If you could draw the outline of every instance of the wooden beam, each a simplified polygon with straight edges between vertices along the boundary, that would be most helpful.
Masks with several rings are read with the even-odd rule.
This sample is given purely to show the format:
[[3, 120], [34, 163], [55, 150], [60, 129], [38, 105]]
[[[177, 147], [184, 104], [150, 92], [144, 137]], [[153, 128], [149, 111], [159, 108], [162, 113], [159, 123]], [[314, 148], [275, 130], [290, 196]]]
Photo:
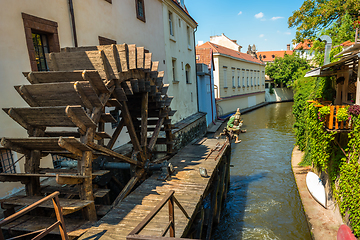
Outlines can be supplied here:
[[79, 184], [83, 183], [86, 177], [72, 176], [66, 176], [57, 174], [56, 177], [56, 182], [59, 184]]
[[141, 145], [143, 148], [145, 156], [146, 154], [147, 136], [147, 132], [148, 108], [148, 93], [146, 92], [142, 94], [141, 113]]
[[103, 152], [111, 156], [121, 160], [127, 162], [131, 164], [137, 165], [138, 163], [137, 161], [123, 155], [115, 152], [105, 147], [104, 147], [92, 142], [89, 142], [88, 145], [92, 148], [99, 151]]
[[122, 104], [121, 111], [122, 112], [122, 116], [128, 129], [132, 144], [133, 144], [135, 151], [140, 151], [142, 150], [137, 136], [136, 133], [132, 120], [127, 104], [127, 102], [123, 101], [120, 103]]
[[85, 134], [87, 128], [83, 123], [75, 114], [71, 109], [70, 106], [67, 106], [65, 110], [65, 111], [67, 115], [71, 120], [79, 129], [81, 134]]
[[40, 106], [34, 99], [30, 94], [26, 88], [26, 85], [23, 85], [19, 87], [19, 92], [24, 99], [29, 105], [29, 106], [34, 107], [38, 107]]
[[25, 121], [16, 111], [14, 108], [9, 108], [11, 109], [6, 108], [3, 108], [3, 109], [10, 117], [24, 128], [27, 130], [29, 130], [33, 127]]
[[31, 152], [31, 151], [27, 149], [12, 143], [12, 142], [7, 139], [4, 136], [1, 140], [1, 143], [4, 147], [12, 150], [25, 155], [30, 156]]
[[70, 144], [62, 137], [60, 137], [58, 143], [59, 146], [65, 149], [70, 152], [79, 157], [82, 157], [83, 153], [83, 151], [82, 151]]
[[125, 124], [125, 122], [123, 118], [122, 118], [113, 134], [110, 140], [107, 145], [108, 150], [109, 149], [112, 149], [115, 143], [123, 128]]
[[74, 88], [81, 99], [85, 107], [89, 109], [90, 110], [92, 110], [93, 107], [90, 101], [86, 95], [82, 87], [79, 83], [79, 81], [77, 81], [76, 83], [75, 81]]
[[156, 142], [162, 126], [164, 121], [164, 118], [159, 118], [159, 119], [156, 126], [152, 136], [149, 142], [148, 147], [149, 150], [152, 151], [154, 147]]

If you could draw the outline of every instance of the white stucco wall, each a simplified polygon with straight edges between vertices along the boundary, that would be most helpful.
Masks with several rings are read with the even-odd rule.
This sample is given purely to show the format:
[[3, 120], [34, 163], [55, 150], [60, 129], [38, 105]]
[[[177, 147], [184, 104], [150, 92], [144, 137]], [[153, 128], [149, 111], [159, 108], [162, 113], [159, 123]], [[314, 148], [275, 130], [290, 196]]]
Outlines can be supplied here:
[[[196, 76], [195, 53], [194, 39], [193, 32], [196, 27], [196, 23], [188, 17], [186, 13], [182, 10], [171, 0], [164, 0], [163, 3], [164, 37], [167, 68], [166, 73], [166, 79], [169, 84], [168, 95], [175, 97], [170, 106], [170, 107], [177, 111], [172, 118], [173, 123], [177, 122], [197, 112], [197, 99]], [[172, 13], [174, 36], [170, 36], [169, 17], [169, 11]], [[186, 83], [185, 68], [187, 64], [190, 66], [190, 83]], [[176, 78], [173, 82], [173, 76], [172, 61], [176, 58], [176, 70], [175, 72]], [[189, 46], [187, 36], [188, 26], [190, 29], [190, 44]]]
[[[166, 55], [165, 51], [162, 1], [145, 1], [145, 11], [146, 23], [136, 18], [135, 0], [113, 0], [111, 4], [103, 0], [73, 0], [77, 37], [79, 46], [99, 45], [98, 36], [115, 40], [119, 43], [135, 44], [139, 46], [143, 46], [153, 54], [153, 61], [159, 61], [159, 71], [167, 70], [165, 66]], [[30, 84], [21, 73], [31, 71], [29, 57], [25, 37], [24, 25], [21, 12], [48, 20], [57, 22], [60, 47], [74, 47], [68, 3], [66, 0], [18, 0], [14, 1], [0, 0], [0, 28], [1, 32], [0, 41], [0, 108], [15, 107], [24, 107], [28, 105], [22, 99], [14, 89], [14, 85]], [[0, 137], [27, 137], [26, 131], [1, 110], [0, 115]], [[17, 183], [0, 183], [0, 198], [16, 187], [24, 186]], [[128, 135], [124, 130], [115, 146], [128, 141]], [[41, 161], [41, 167], [53, 166], [49, 157]], [[17, 164], [22, 170], [23, 159]], [[14, 153], [14, 160], [21, 156]], [[106, 126], [106, 130], [111, 131], [111, 127]]]
[[294, 96], [293, 91], [291, 88], [273, 88], [274, 92], [275, 93], [271, 94], [269, 93], [269, 89], [265, 89], [265, 101], [268, 102], [275, 102], [288, 101], [292, 101]]

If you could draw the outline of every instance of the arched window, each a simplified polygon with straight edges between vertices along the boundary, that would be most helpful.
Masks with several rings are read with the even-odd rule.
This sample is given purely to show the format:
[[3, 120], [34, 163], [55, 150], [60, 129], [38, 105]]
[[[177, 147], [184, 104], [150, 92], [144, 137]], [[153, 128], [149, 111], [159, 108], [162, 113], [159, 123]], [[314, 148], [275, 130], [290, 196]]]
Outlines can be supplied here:
[[186, 79], [186, 83], [191, 83], [191, 74], [190, 70], [191, 68], [189, 64], [186, 64], [185, 69]]

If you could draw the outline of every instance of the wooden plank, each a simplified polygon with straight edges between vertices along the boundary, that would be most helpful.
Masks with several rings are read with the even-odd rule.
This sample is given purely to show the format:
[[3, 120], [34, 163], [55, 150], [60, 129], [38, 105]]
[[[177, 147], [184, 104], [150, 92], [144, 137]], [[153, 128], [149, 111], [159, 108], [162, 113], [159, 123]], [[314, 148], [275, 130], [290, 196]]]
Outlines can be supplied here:
[[131, 164], [137, 165], [138, 163], [137, 161], [123, 155], [113, 151], [105, 147], [99, 145], [92, 142], [89, 142], [88, 145], [92, 148], [105, 153], [122, 161], [127, 162]]
[[147, 137], [147, 130], [148, 112], [148, 93], [144, 93], [142, 94], [141, 113], [141, 145], [143, 148], [143, 150], [145, 153], [146, 156]]
[[169, 84], [164, 84], [161, 88], [161, 93], [162, 95], [166, 95], [169, 87]]
[[145, 51], [144, 47], [137, 47], [137, 69], [142, 69], [144, 68], [145, 56]]
[[[65, 215], [78, 211], [92, 203], [93, 203], [93, 201], [74, 199], [58, 199], [60, 200], [60, 204], [63, 209], [63, 214]], [[17, 197], [12, 197], [5, 199], [0, 199], [0, 202], [3, 204], [19, 206], [23, 206], [30, 205], [42, 199], [44, 197], [40, 196], [15, 196]], [[47, 208], [52, 209], [54, 208], [53, 204], [50, 200], [39, 205], [39, 207]]]
[[84, 81], [88, 81], [93, 87], [95, 89], [101, 93], [109, 93], [109, 90], [104, 83], [98, 71], [84, 70], [82, 73], [82, 77]]
[[131, 82], [129, 81], [125, 81], [121, 82], [121, 88], [123, 89], [127, 96], [128, 95], [133, 95], [134, 93], [133, 88], [132, 90]]
[[83, 81], [82, 74], [83, 70], [78, 70], [76, 71], [64, 71], [36, 72], [30, 72], [27, 76], [28, 81], [32, 84], [54, 83], [65, 82], [70, 82]]
[[129, 46], [128, 44], [129, 57], [128, 61], [129, 69], [132, 70], [136, 69], [137, 65], [137, 61], [136, 57], [137, 59], [136, 45], [134, 44], [130, 44]]
[[115, 118], [109, 113], [102, 113], [101, 115], [100, 122], [107, 123], [113, 123], [117, 122]]
[[160, 130], [163, 124], [164, 120], [164, 118], [159, 118], [158, 122], [156, 126], [152, 136], [149, 142], [148, 147], [149, 150], [152, 151], [154, 147], [160, 132]]
[[139, 92], [145, 92], [146, 90], [145, 80], [143, 79], [138, 79], [138, 82]]
[[120, 60], [120, 68], [121, 72], [127, 72], [129, 70], [128, 59], [128, 48], [127, 44], [123, 43], [125, 44], [120, 44], [116, 45], [118, 52]]
[[158, 61], [153, 61], [151, 67], [150, 79], [151, 78], [157, 78], [158, 73], [158, 69], [159, 63]]
[[145, 53], [145, 57], [144, 70], [145, 72], [149, 72], [151, 71], [152, 63], [152, 53]]
[[[58, 191], [62, 194], [79, 195], [79, 191], [78, 187], [74, 187], [70, 186], [66, 185], [68, 186], [46, 186], [42, 188], [41, 187], [41, 192], [44, 193], [54, 193], [52, 192]], [[104, 189], [94, 188], [93, 190], [94, 198], [102, 198], [106, 196], [110, 191], [110, 189]]]
[[107, 147], [108, 149], [112, 149], [122, 130], [125, 124], [124, 118], [123, 120], [122, 118], [118, 125], [116, 129], [111, 137], [110, 141], [108, 142]]

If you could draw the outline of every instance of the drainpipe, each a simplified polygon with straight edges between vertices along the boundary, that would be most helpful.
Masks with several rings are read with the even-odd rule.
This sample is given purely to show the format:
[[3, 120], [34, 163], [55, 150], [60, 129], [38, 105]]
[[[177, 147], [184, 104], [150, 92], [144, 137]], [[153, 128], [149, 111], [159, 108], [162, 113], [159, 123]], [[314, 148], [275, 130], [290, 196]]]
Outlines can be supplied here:
[[198, 87], [197, 75], [196, 68], [196, 52], [195, 37], [195, 32], [197, 31], [197, 27], [196, 27], [193, 32], [193, 36], [194, 50], [194, 54], [195, 68], [196, 84], [197, 101], [197, 112], [199, 112], [199, 102]]
[[324, 61], [324, 65], [331, 63], [330, 62], [330, 53], [332, 45], [332, 41], [330, 37], [328, 35], [324, 35], [319, 38], [320, 41], [324, 41], [326, 42], [325, 47]]
[[213, 110], [213, 101], [212, 86], [212, 63], [210, 63], [210, 87], [211, 103], [211, 109], [212, 119], [212, 123], [215, 125]]
[[73, 2], [72, 0], [68, 0], [69, 9], [71, 20], [71, 25], [73, 34], [73, 38], [75, 47], [78, 47], [77, 37], [75, 23], [75, 19], [73, 6]]

